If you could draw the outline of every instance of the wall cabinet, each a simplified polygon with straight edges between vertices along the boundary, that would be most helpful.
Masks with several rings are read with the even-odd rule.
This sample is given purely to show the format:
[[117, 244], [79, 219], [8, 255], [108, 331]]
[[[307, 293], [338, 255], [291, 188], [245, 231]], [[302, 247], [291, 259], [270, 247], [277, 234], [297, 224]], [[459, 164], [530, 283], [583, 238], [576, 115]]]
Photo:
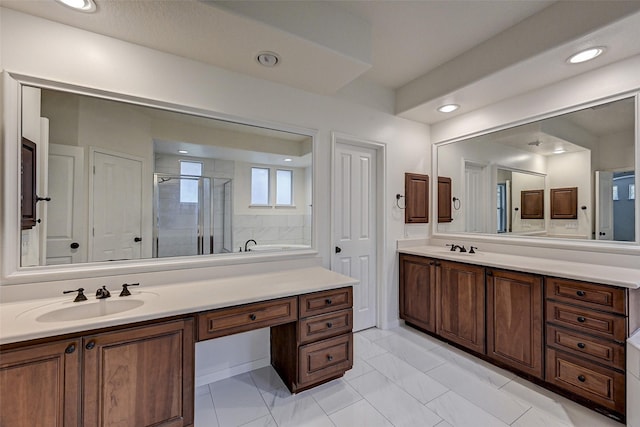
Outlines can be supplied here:
[[16, 427], [51, 426], [82, 427], [132, 425], [139, 426], [191, 426], [193, 422], [193, 321], [188, 319], [130, 328], [88, 336], [2, 351], [0, 388], [1, 400], [0, 425]]
[[544, 190], [525, 190], [521, 192], [521, 219], [544, 219]]
[[441, 261], [439, 267], [439, 278], [436, 282], [436, 299], [439, 310], [437, 314], [436, 327], [437, 334], [444, 338], [476, 352], [485, 353], [485, 291], [484, 268], [471, 265], [446, 261]]
[[36, 175], [37, 163], [36, 144], [26, 138], [22, 138], [21, 155], [21, 230], [33, 228], [36, 224]]
[[487, 269], [486, 277], [487, 293], [487, 356], [511, 367], [540, 379], [544, 379], [543, 349], [544, 345], [543, 334], [543, 286], [542, 277], [530, 274], [492, 269]]
[[400, 318], [425, 330], [432, 332], [436, 332], [436, 261], [432, 259], [417, 256], [400, 254], [400, 263], [399, 267], [400, 275], [400, 287], [399, 291], [400, 301], [399, 307], [400, 311]]
[[405, 223], [429, 223], [429, 178], [427, 175], [411, 173], [405, 173]]
[[577, 219], [577, 197], [578, 187], [571, 187], [569, 188], [558, 188], [550, 190], [550, 213], [551, 219]]

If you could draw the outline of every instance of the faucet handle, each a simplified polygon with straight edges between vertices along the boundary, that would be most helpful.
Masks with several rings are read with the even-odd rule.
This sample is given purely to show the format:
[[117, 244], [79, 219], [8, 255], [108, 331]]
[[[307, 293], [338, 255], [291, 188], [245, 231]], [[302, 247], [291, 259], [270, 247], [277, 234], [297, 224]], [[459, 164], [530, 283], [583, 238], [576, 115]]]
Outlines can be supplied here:
[[451, 247], [450, 251], [454, 251], [454, 253], [457, 245], [453, 244], [446, 244], [447, 247]]
[[84, 288], [80, 288], [76, 290], [71, 290], [63, 291], [63, 294], [73, 293], [74, 292], [79, 292], [74, 300], [74, 302], [86, 301], [87, 299], [83, 292], [84, 292]]
[[478, 247], [471, 246], [469, 252], [469, 254], [474, 254], [476, 253], [474, 249], [478, 249]]
[[128, 288], [130, 286], [139, 286], [139, 283], [135, 283], [129, 284], [126, 283], [122, 285], [122, 290], [120, 294], [118, 295], [121, 297], [128, 296], [132, 295], [131, 294]]

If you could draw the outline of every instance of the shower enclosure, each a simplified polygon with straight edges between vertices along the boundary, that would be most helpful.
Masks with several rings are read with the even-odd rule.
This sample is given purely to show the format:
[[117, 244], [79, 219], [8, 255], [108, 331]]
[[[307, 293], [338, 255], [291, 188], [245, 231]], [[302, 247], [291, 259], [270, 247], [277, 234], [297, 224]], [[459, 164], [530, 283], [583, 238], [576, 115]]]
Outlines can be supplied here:
[[154, 235], [153, 258], [210, 254], [228, 252], [232, 251], [231, 179], [181, 175], [174, 175], [154, 173]]

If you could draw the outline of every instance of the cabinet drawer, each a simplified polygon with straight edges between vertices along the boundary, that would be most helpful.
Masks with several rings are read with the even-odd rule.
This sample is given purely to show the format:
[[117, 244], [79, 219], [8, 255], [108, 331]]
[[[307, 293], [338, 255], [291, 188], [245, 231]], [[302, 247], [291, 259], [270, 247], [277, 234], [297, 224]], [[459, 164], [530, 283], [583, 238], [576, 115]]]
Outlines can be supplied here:
[[580, 307], [576, 307], [550, 301], [547, 301], [546, 320], [551, 323], [564, 326], [579, 331], [615, 340], [622, 343], [626, 338], [626, 318], [618, 315], [600, 312]]
[[558, 352], [548, 347], [547, 352], [547, 361], [546, 380], [555, 385], [620, 413], [625, 413], [625, 379], [624, 374], [611, 370], [562, 352]]
[[347, 370], [351, 368], [353, 363], [353, 336], [351, 332], [343, 335], [299, 347], [299, 383], [302, 387], [303, 385], [342, 375]]
[[265, 327], [273, 326], [286, 323], [297, 321], [297, 297], [290, 297], [281, 299], [222, 309], [204, 313], [198, 314], [198, 340], [200, 341], [208, 339]]
[[621, 314], [626, 314], [626, 294], [624, 289], [584, 282], [555, 278], [545, 278], [546, 297], [555, 300], [583, 306], [600, 310], [613, 312]]
[[623, 345], [617, 344], [608, 340], [588, 336], [571, 330], [567, 330], [549, 325], [547, 327], [547, 345], [555, 347], [561, 350], [569, 352], [580, 357], [584, 357], [607, 366], [621, 370], [625, 370], [625, 349]]
[[352, 307], [352, 287], [341, 288], [301, 295], [299, 298], [299, 314], [300, 318], [326, 313]]
[[315, 341], [352, 331], [353, 315], [352, 309], [347, 309], [339, 311], [307, 318], [299, 322], [299, 343], [305, 343]]

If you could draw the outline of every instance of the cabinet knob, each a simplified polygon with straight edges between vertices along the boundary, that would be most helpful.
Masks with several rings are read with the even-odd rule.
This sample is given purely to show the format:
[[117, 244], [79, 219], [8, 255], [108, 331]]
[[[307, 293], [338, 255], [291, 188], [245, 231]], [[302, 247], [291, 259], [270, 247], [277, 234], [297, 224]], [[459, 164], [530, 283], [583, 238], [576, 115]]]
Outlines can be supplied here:
[[65, 353], [67, 354], [71, 354], [76, 351], [75, 350], [76, 348], [75, 343], [73, 344], [68, 345], [66, 349], [65, 348]]
[[95, 341], [89, 341], [85, 346], [86, 349], [89, 350], [93, 349], [95, 346]]
[[586, 293], [584, 291], [580, 290], [576, 292], [577, 296], [581, 296], [579, 297], [585, 296]]
[[581, 382], [585, 382], [586, 380], [586, 378], [582, 375], [580, 375], [576, 378]]
[[249, 320], [255, 321], [257, 317], [256, 316], [256, 315], [252, 313], [253, 314], [250, 314], [249, 318], [251, 319]]
[[327, 355], [327, 359], [328, 361], [332, 361], [333, 360], [333, 356], [331, 355]]
[[578, 348], [583, 349], [587, 346], [583, 343], [581, 342], [580, 341], [577, 345]]
[[325, 301], [326, 305], [330, 305], [332, 304], [332, 300], [329, 298], [328, 297]]
[[581, 323], [583, 323], [587, 320], [585, 319], [587, 318], [581, 316], [577, 317], [577, 321]]
[[327, 322], [326, 324], [327, 328], [332, 328], [333, 325], [332, 322]]

